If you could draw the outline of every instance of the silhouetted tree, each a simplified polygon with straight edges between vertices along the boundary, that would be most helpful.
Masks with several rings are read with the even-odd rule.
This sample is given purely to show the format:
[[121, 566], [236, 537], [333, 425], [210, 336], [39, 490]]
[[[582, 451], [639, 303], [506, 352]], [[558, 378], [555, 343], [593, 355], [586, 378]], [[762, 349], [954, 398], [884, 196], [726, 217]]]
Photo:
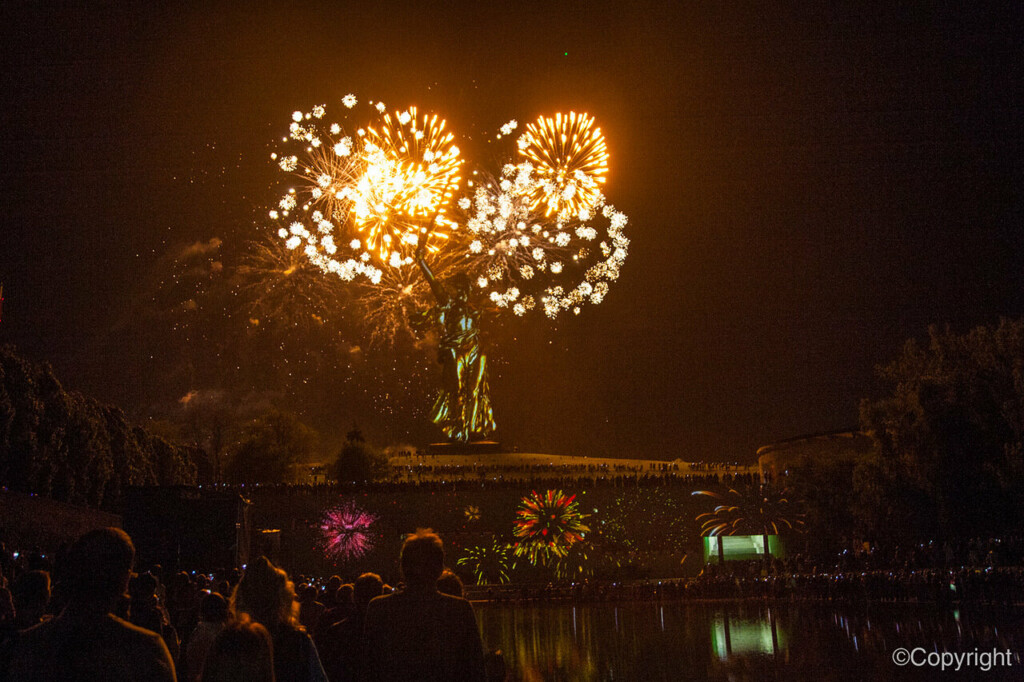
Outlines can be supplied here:
[[145, 430], [132, 426], [120, 410], [63, 388], [48, 364], [28, 361], [9, 346], [0, 348], [0, 484], [14, 490], [34, 493], [73, 503], [97, 506], [114, 504], [125, 486], [161, 483], [170, 484], [189, 484], [195, 482], [195, 469], [189, 450], [165, 441], [156, 441]]
[[349, 438], [342, 447], [334, 464], [333, 472], [336, 479], [340, 481], [372, 481], [384, 477], [387, 472], [388, 463], [384, 455], [363, 440], [357, 429], [349, 433]]
[[896, 360], [878, 371], [892, 393], [880, 399], [861, 402], [861, 427], [878, 442], [878, 456], [858, 467], [854, 478], [864, 521], [877, 536], [929, 538], [997, 533], [1017, 526], [1023, 518], [1019, 502], [1024, 486], [1024, 320], [1003, 320], [996, 326], [981, 326], [963, 335], [931, 327], [927, 347], [909, 340]]
[[255, 419], [246, 427], [241, 438], [231, 450], [229, 461], [225, 471], [228, 481], [243, 483], [277, 483], [290, 481], [294, 464], [309, 460], [315, 453], [318, 437], [315, 431], [303, 423], [292, 413], [273, 411]]

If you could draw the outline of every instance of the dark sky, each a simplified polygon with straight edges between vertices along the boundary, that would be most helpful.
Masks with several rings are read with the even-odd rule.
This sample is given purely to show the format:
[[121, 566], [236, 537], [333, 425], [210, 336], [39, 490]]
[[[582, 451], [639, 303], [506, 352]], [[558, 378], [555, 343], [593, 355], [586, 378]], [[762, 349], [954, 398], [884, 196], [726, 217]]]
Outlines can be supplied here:
[[[507, 121], [576, 108], [597, 116], [611, 152], [608, 199], [629, 216], [630, 255], [606, 302], [552, 328], [543, 323], [501, 332], [493, 388], [504, 441], [557, 453], [751, 460], [756, 447], [788, 437], [856, 425], [858, 401], [877, 390], [872, 368], [894, 357], [907, 337], [923, 337], [929, 323], [948, 324], [959, 330], [1022, 313], [1022, 55], [1024, 14], [1015, 3], [963, 3], [960, 11], [921, 9], [926, 3], [788, 3], [550, 2], [288, 3], [276, 11], [233, 4], [88, 3], [6, 2], [0, 11], [3, 101], [0, 122], [0, 273], [6, 299], [0, 339], [53, 364], [64, 383], [143, 415], [193, 389], [216, 389], [208, 376], [161, 381], [161, 354], [124, 331], [123, 322], [163, 256], [196, 241], [240, 242], [273, 198], [266, 152], [292, 111], [357, 93], [361, 98], [440, 111], [456, 130], [477, 138]], [[401, 434], [421, 445], [437, 434], [419, 411], [404, 411], [400, 401], [380, 417], [348, 398], [308, 417], [325, 429], [357, 420], [378, 441]]]

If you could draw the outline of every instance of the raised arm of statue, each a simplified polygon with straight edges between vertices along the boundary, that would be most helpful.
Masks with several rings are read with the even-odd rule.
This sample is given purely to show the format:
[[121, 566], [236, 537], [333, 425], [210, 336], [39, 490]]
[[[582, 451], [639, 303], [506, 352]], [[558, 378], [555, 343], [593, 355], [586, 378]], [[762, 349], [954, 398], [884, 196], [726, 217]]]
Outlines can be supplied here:
[[433, 229], [438, 214], [435, 214], [430, 221], [428, 228], [417, 246], [415, 253], [416, 260], [438, 303], [442, 305], [448, 302], [448, 294], [444, 287], [437, 279], [424, 258], [426, 243]]

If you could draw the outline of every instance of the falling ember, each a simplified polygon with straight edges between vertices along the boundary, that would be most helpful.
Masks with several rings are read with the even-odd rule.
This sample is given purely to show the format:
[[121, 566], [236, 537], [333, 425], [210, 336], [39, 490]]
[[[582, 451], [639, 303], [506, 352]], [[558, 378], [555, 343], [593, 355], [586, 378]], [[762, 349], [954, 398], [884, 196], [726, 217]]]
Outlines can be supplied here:
[[364, 556], [373, 546], [371, 531], [378, 517], [359, 508], [354, 501], [346, 501], [328, 510], [324, 515], [320, 524], [324, 553], [329, 557], [337, 561], [350, 561]]

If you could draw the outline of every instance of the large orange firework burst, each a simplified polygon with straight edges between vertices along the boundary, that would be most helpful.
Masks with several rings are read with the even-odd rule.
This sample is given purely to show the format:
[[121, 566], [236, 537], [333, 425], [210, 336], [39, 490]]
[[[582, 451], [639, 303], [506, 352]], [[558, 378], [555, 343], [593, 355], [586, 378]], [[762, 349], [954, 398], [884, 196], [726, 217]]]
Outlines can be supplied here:
[[566, 556], [571, 545], [582, 540], [584, 536], [590, 529], [584, 524], [574, 495], [567, 496], [560, 490], [549, 490], [542, 494], [535, 491], [522, 499], [513, 530], [514, 535], [517, 539], [514, 549], [516, 556], [525, 556], [533, 563], [547, 563], [548, 559]]
[[[564, 313], [580, 314], [586, 304], [600, 304], [617, 278], [628, 253], [629, 239], [625, 236], [626, 216], [607, 203], [602, 191], [608, 170], [608, 151], [601, 131], [590, 114], [573, 112], [542, 116], [525, 127], [499, 174], [483, 173], [461, 193], [463, 162], [456, 138], [440, 115], [420, 112], [415, 106], [395, 111], [372, 101], [368, 117], [353, 111], [357, 99], [352, 94], [341, 99], [340, 118], [324, 104], [293, 113], [288, 129], [271, 157], [288, 180], [267, 212], [281, 244], [343, 287], [360, 320], [370, 332], [370, 346], [393, 346], [416, 332], [409, 317], [433, 301], [419, 274], [414, 256], [421, 243], [433, 274], [442, 279], [455, 270], [467, 275], [487, 307], [522, 317], [535, 311], [553, 319]], [[497, 137], [511, 136], [519, 124], [510, 120]]]
[[[299, 180], [297, 187], [290, 187], [268, 214], [281, 225], [277, 232], [290, 249], [300, 249], [314, 265], [347, 281], [361, 275], [377, 284], [382, 268], [412, 267], [412, 254], [421, 239], [427, 239], [429, 221], [435, 221], [429, 235], [428, 251], [435, 251], [447, 236], [445, 210], [460, 183], [461, 155], [444, 120], [435, 115], [419, 115], [415, 108], [391, 113], [379, 102], [375, 110], [381, 122], [358, 128], [354, 135], [347, 135], [339, 122], [328, 122], [326, 105], [315, 106], [310, 112], [295, 111], [281, 150], [271, 155], [282, 171]], [[344, 100], [347, 107], [355, 106], [354, 98]]]
[[427, 230], [424, 220], [433, 217], [441, 222], [429, 233], [434, 243], [427, 246], [432, 250], [438, 249], [436, 242], [447, 237], [443, 228], [445, 210], [459, 185], [462, 162], [452, 133], [446, 130], [446, 122], [435, 114], [419, 117], [415, 106], [404, 112], [384, 114], [380, 126], [368, 126], [361, 134], [363, 169], [356, 182], [356, 191], [352, 209], [356, 227], [362, 233], [369, 248], [374, 249], [382, 260], [387, 260], [398, 242], [403, 241], [414, 245]]
[[532, 197], [534, 209], [543, 207], [545, 216], [555, 216], [560, 222], [588, 213], [598, 202], [608, 169], [608, 152], [601, 129], [594, 126], [594, 118], [584, 113], [571, 112], [567, 114], [558, 113], [553, 117], [540, 116], [534, 123], [528, 124], [518, 143], [520, 154], [533, 164], [539, 182]]

